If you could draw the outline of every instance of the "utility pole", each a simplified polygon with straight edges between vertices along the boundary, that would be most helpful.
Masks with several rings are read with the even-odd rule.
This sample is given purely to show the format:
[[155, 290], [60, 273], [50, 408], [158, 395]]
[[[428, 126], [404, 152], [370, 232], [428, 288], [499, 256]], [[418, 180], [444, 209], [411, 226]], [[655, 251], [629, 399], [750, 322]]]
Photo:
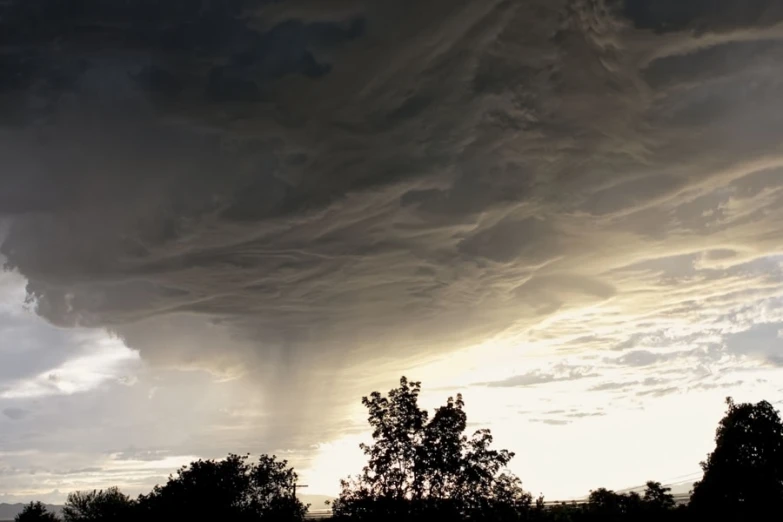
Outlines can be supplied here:
[[[297, 486], [296, 482], [294, 482], [292, 487], [293, 491], [293, 495], [295, 499], [296, 498], [296, 494]], [[308, 485], [300, 485], [297, 487], [304, 488], [308, 487]]]

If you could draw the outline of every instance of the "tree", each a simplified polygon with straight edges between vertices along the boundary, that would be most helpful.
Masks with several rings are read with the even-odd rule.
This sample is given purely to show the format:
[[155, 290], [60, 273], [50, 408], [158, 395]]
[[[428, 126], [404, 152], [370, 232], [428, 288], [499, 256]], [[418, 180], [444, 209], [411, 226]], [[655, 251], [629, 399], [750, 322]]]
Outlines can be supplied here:
[[674, 498], [671, 494], [671, 488], [662, 486], [661, 482], [647, 481], [644, 492], [643, 499], [647, 507], [652, 510], [658, 510], [660, 511], [674, 508], [675, 504]]
[[748, 520], [775, 512], [783, 502], [783, 425], [777, 411], [767, 402], [737, 404], [729, 397], [727, 403], [728, 408], [716, 431], [716, 448], [701, 465], [704, 472], [702, 480], [695, 483], [690, 508], [704, 515], [720, 515], [721, 520]]
[[620, 520], [625, 514], [625, 501], [624, 496], [606, 488], [600, 488], [591, 491], [588, 497], [587, 507], [588, 511], [595, 519], [605, 521]]
[[510, 451], [490, 449], [493, 439], [489, 430], [479, 430], [471, 437], [465, 436], [467, 422], [462, 395], [447, 399], [446, 405], [436, 409], [432, 418], [417, 405], [422, 385], [402, 377], [399, 386], [384, 396], [377, 391], [361, 400], [369, 413], [368, 421], [372, 429], [373, 443], [360, 446], [369, 459], [360, 476], [342, 482], [342, 492], [332, 506], [335, 517], [409, 520], [437, 512], [439, 517], [503, 520], [531, 508], [532, 497], [522, 490], [519, 480], [510, 473], [500, 473], [514, 456]]
[[670, 488], [664, 487], [658, 482], [649, 481], [646, 485], [643, 496], [634, 491], [626, 493], [618, 493], [602, 488], [591, 491], [584, 512], [585, 520], [600, 520], [601, 522], [630, 520], [635, 521], [652, 521], [659, 522], [670, 518], [674, 504], [673, 496], [669, 494]]
[[309, 506], [302, 503], [294, 496], [295, 486], [298, 481], [298, 476], [292, 468], [288, 467], [286, 460], [278, 461], [275, 456], [261, 455], [256, 465], [251, 468], [250, 478], [251, 486], [250, 497], [253, 510], [260, 518], [277, 521], [296, 520], [302, 520]]
[[23, 507], [22, 511], [14, 518], [14, 522], [59, 522], [59, 518], [54, 513], [50, 512], [44, 504], [40, 502], [31, 502]]
[[238, 522], [267, 520], [292, 521], [302, 520], [307, 509], [293, 494], [293, 489], [298, 479], [296, 473], [288, 467], [286, 461], [279, 461], [273, 456], [262, 455], [257, 464], [248, 463], [248, 456], [231, 455], [222, 460], [200, 460], [178, 470], [177, 475], [170, 477], [165, 485], [156, 487], [150, 494], [139, 498], [144, 519], [165, 521], [176, 520], [230, 520]]
[[62, 515], [65, 522], [102, 522], [106, 521], [129, 522], [134, 519], [134, 512], [135, 502], [117, 488], [113, 487], [105, 490], [95, 490], [87, 492], [76, 492], [69, 494], [62, 511]]

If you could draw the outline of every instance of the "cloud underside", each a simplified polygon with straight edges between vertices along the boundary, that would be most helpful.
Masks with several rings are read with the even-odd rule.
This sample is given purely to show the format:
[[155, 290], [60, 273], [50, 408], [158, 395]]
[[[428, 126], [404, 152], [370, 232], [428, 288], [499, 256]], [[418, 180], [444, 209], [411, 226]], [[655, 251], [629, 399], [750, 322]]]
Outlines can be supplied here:
[[[165, 366], [206, 368], [219, 373], [256, 372], [277, 386], [317, 368], [325, 373], [383, 357], [402, 361], [501, 335], [563, 346], [582, 338], [581, 349], [619, 347], [615, 363], [638, 368], [662, 362], [661, 343], [704, 352], [707, 361], [740, 354], [773, 363], [777, 353], [761, 346], [743, 352], [724, 340], [759, 323], [780, 323], [783, 170], [780, 60], [783, 55], [783, 12], [778, 1], [665, 2], [463, 1], [407, 3], [346, 1], [331, 10], [314, 1], [180, 2], [164, 10], [140, 1], [114, 6], [88, 1], [78, 10], [58, 1], [5, 2], [0, 9], [0, 106], [6, 115], [1, 140], [0, 213], [7, 218], [0, 254], [29, 281], [27, 291], [39, 314], [56, 325], [104, 327], [119, 335], [147, 361]], [[43, 8], [58, 10], [39, 23]]]
[[510, 377], [503, 380], [483, 383], [478, 384], [490, 387], [501, 388], [530, 387], [550, 383], [572, 381], [595, 377], [600, 374], [590, 373], [591, 368], [570, 368], [562, 365], [553, 369], [552, 373], [539, 370], [535, 370], [527, 373]]

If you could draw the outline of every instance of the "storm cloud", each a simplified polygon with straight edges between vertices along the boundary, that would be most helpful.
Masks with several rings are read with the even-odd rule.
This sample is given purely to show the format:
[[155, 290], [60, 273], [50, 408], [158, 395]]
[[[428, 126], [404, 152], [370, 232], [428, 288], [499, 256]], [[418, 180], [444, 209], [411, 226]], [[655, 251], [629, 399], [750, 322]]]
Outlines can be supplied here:
[[[695, 324], [717, 338], [751, 328], [742, 315], [779, 299], [783, 212], [783, 78], [777, 66], [783, 56], [783, 9], [778, 1], [529, 0], [342, 1], [329, 8], [314, 0], [181, 0], [177, 2], [14, 0], [0, 4], [0, 212], [4, 222], [1, 255], [27, 282], [26, 294], [37, 313], [55, 326], [108, 329], [155, 367], [208, 370], [225, 379], [248, 376], [268, 391], [287, 389], [271, 407], [296, 426], [346, 389], [360, 389], [365, 381], [340, 378], [358, 365], [394, 372], [435, 354], [472, 346], [494, 336], [552, 343], [604, 336], [628, 352], [613, 355], [619, 364], [638, 368], [665, 361], [647, 342], [654, 336], [692, 351]], [[491, 387], [526, 386], [560, 378], [524, 371]], [[709, 365], [723, 356], [705, 351], [699, 362]], [[725, 355], [759, 355], [731, 347]]]

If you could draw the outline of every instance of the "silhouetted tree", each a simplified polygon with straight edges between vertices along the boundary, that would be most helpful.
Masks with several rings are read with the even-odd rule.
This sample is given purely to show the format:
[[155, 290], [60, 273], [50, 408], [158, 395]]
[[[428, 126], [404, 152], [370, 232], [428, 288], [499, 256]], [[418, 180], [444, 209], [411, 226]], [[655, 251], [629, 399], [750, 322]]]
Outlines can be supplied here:
[[432, 418], [417, 404], [422, 385], [402, 377], [399, 387], [390, 391], [385, 398], [377, 391], [361, 400], [369, 413], [368, 421], [372, 429], [373, 444], [360, 446], [369, 460], [359, 477], [342, 481], [342, 492], [333, 505], [334, 516], [347, 518], [400, 519], [424, 518], [436, 514], [440, 517], [501, 520], [516, 519], [531, 509], [532, 497], [522, 490], [519, 479], [507, 473], [500, 473], [514, 455], [509, 451], [491, 449], [492, 437], [489, 430], [479, 430], [470, 438], [464, 434], [467, 423], [462, 396], [449, 398], [445, 406], [437, 408]]
[[299, 520], [303, 519], [308, 507], [294, 496], [294, 486], [298, 481], [298, 476], [285, 460], [278, 461], [275, 456], [261, 455], [258, 461], [251, 469], [251, 486], [250, 497], [253, 510], [259, 517], [277, 521]]
[[674, 498], [671, 494], [671, 488], [663, 486], [660, 482], [648, 481], [645, 488], [643, 498], [644, 502], [650, 507], [656, 509], [664, 510], [673, 508], [675, 504]]
[[606, 488], [599, 488], [590, 492], [587, 504], [587, 509], [594, 519], [608, 522], [622, 519], [625, 512], [625, 505], [624, 496]]
[[702, 516], [719, 516], [721, 520], [749, 520], [779, 511], [783, 505], [783, 425], [777, 412], [770, 403], [763, 401], [756, 404], [746, 403], [737, 404], [727, 398], [728, 409], [716, 432], [716, 448], [701, 465], [704, 472], [703, 479], [695, 484], [691, 500], [691, 508]]
[[568, 503], [562, 502], [555, 505], [549, 506], [545, 512], [541, 513], [538, 519], [554, 522], [571, 522], [585, 520], [583, 508], [575, 503]]
[[134, 512], [135, 502], [117, 488], [113, 487], [105, 490], [95, 490], [87, 492], [76, 492], [69, 494], [62, 511], [63, 521], [68, 522], [104, 522], [108, 521], [129, 522], [134, 519]]
[[248, 463], [248, 456], [231, 455], [222, 460], [200, 460], [180, 469], [175, 476], [171, 476], [165, 485], [156, 487], [149, 495], [140, 497], [141, 512], [146, 520], [229, 520], [237, 522], [266, 520], [285, 521], [295, 521], [302, 520], [307, 509], [293, 494], [293, 488], [298, 479], [296, 473], [288, 466], [286, 461], [279, 461], [273, 456], [262, 455], [256, 464]]
[[559, 520], [568, 521], [572, 520], [609, 522], [614, 521], [653, 522], [661, 522], [671, 520], [679, 520], [680, 513], [675, 510], [674, 498], [670, 493], [670, 488], [662, 486], [659, 482], [649, 481], [646, 485], [643, 496], [636, 492], [620, 493], [601, 488], [591, 491], [586, 504], [582, 506], [562, 506], [557, 509], [550, 510], [550, 520]]
[[14, 522], [59, 522], [59, 518], [54, 513], [50, 512], [44, 504], [40, 502], [31, 502], [23, 507], [22, 511], [14, 518]]

